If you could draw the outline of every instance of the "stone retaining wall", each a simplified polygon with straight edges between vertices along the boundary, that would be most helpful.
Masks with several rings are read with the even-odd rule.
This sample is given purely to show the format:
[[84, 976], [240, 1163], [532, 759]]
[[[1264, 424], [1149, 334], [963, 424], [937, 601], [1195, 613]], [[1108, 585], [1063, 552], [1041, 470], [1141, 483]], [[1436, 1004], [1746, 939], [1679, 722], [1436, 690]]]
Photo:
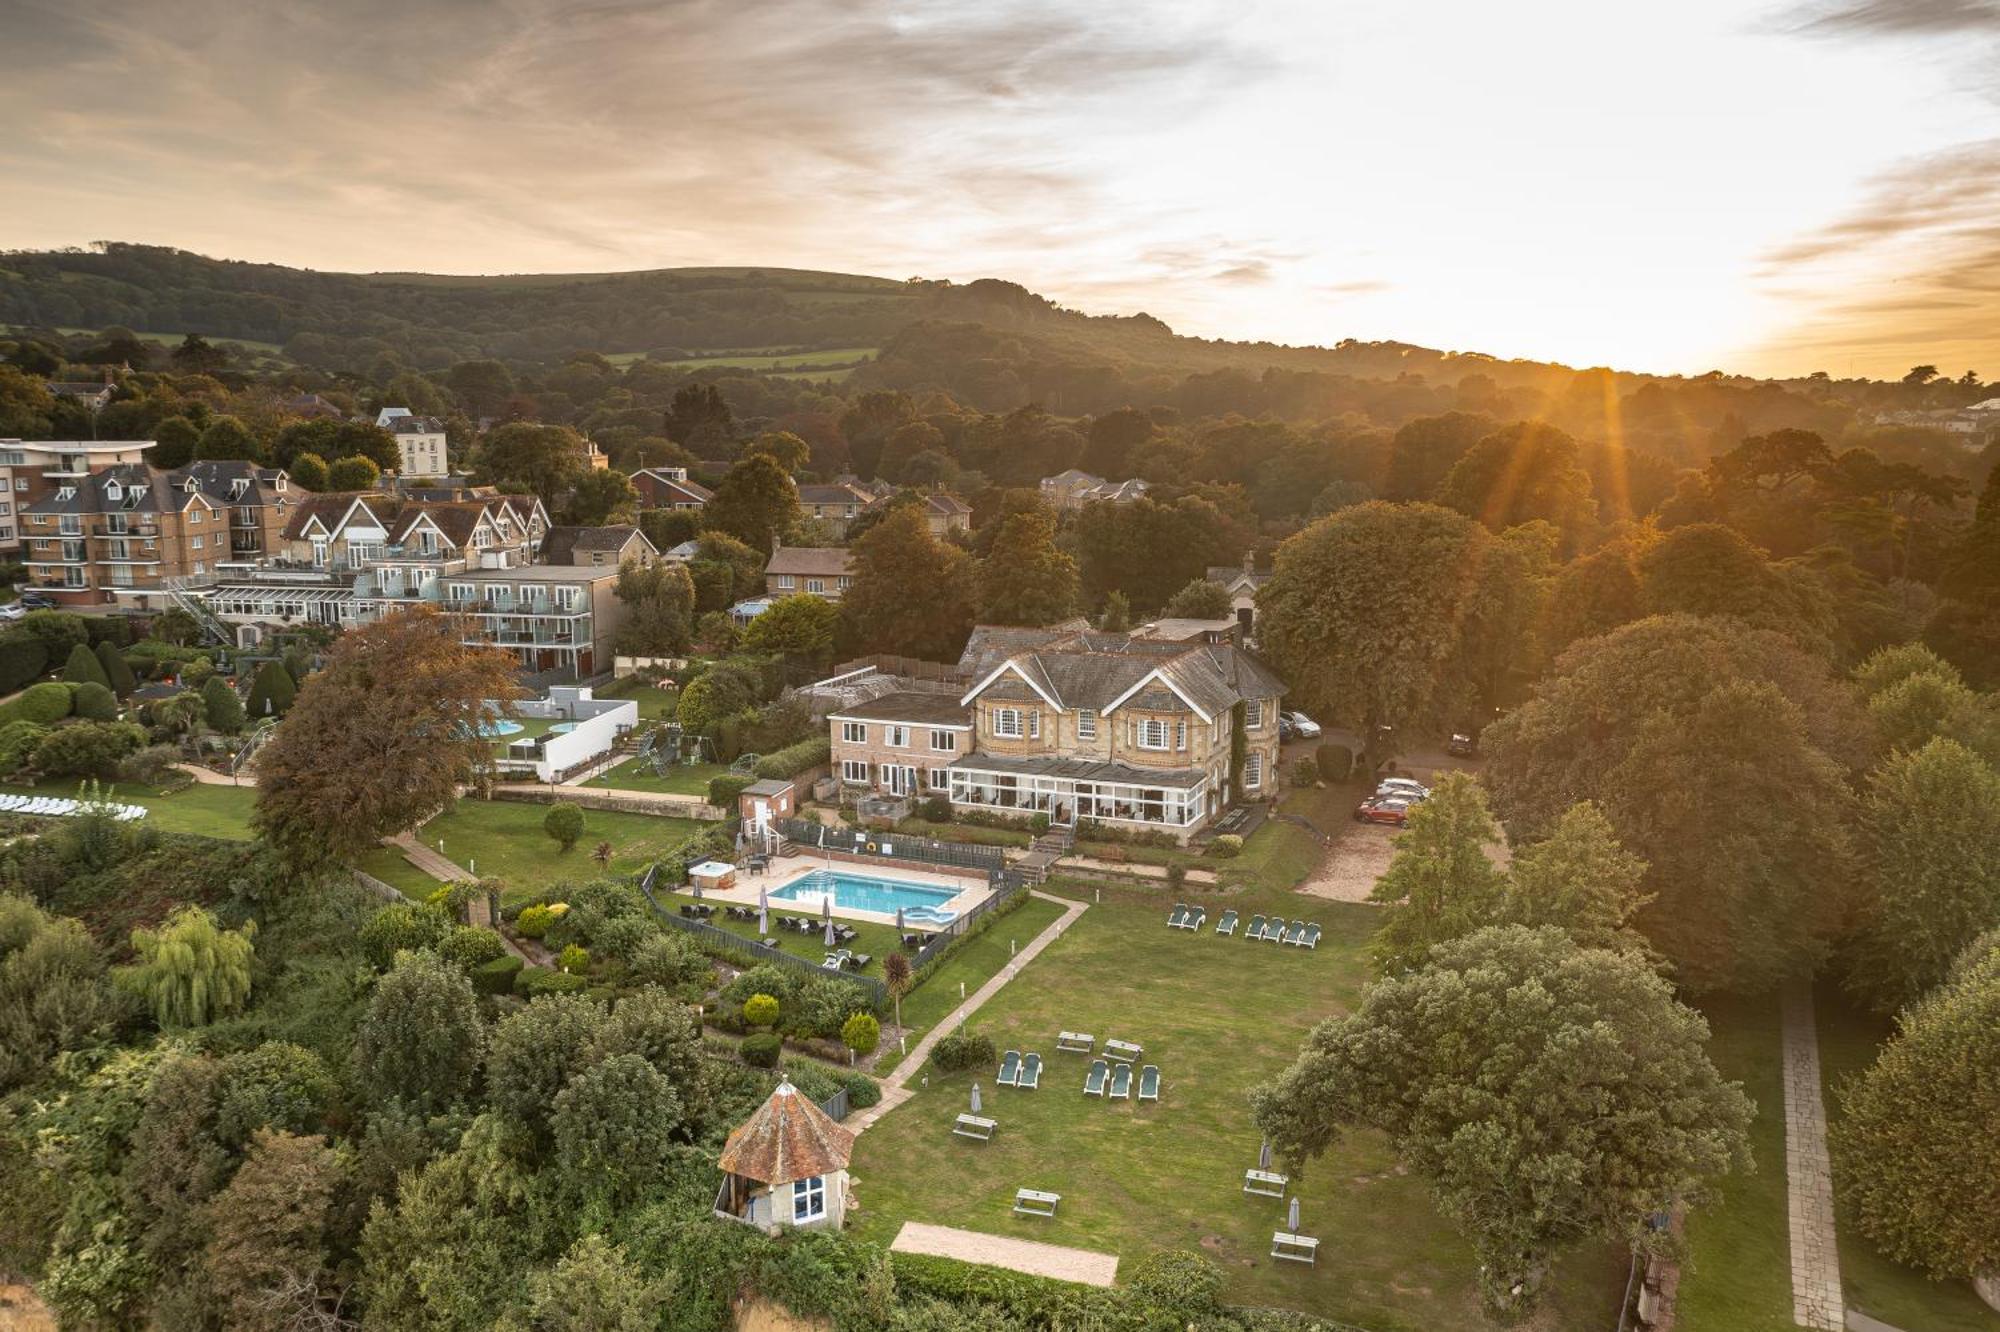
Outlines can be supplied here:
[[546, 786], [519, 786], [497, 785], [492, 792], [492, 799], [551, 804], [560, 801], [590, 808], [707, 821], [719, 821], [732, 815], [696, 797], [665, 794], [642, 796], [626, 795], [613, 791], [576, 787], [562, 787], [552, 791]]

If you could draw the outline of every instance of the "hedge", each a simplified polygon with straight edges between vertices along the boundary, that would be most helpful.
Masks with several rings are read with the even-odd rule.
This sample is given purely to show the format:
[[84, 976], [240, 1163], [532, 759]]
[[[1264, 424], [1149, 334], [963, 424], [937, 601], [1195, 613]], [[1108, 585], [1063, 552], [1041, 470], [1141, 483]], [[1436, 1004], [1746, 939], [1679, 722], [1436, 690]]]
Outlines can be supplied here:
[[514, 978], [514, 992], [530, 999], [543, 995], [581, 992], [589, 987], [588, 978], [543, 967], [523, 967]]
[[521, 958], [510, 953], [473, 968], [471, 972], [472, 985], [476, 992], [486, 994], [505, 994], [514, 991], [518, 974], [524, 970], [525, 964]]
[[787, 779], [813, 768], [831, 762], [831, 736], [821, 735], [804, 740], [762, 756], [754, 766], [754, 775], [761, 779]]
[[740, 1056], [745, 1062], [757, 1067], [772, 1068], [777, 1065], [782, 1047], [781, 1037], [769, 1032], [759, 1032], [744, 1039], [739, 1046]]
[[707, 793], [708, 803], [727, 812], [733, 811], [740, 793], [755, 781], [755, 777], [731, 773], [716, 774], [709, 780]]
[[45, 682], [28, 687], [10, 706], [18, 719], [45, 724], [56, 722], [70, 715], [72, 708], [72, 692], [66, 685], [56, 682]]

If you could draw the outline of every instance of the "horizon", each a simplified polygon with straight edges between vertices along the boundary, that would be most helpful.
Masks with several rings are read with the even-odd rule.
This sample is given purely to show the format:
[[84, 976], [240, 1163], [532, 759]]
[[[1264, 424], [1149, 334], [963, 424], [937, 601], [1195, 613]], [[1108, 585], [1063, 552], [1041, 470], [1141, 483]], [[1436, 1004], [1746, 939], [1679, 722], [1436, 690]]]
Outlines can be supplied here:
[[877, 0], [838, 9], [780, 0], [739, 7], [522, 1], [503, 28], [458, 3], [405, 11], [366, 0], [239, 24], [207, 0], [167, 13], [32, 0], [0, 65], [0, 107], [37, 132], [0, 150], [8, 174], [37, 182], [0, 226], [6, 249], [71, 248], [80, 234], [328, 272], [496, 276], [740, 267], [1013, 282], [1085, 314], [1152, 314], [1189, 337], [1329, 346], [1348, 338], [1666, 375], [1897, 377], [1917, 362], [2000, 377], [2000, 82], [2000, 5], [1988, 0], [1862, 0], [1740, 8], [1706, 0], [1664, 23], [1564, 2], [1522, 16], [1434, 0], [1422, 8], [1173, 2], [1136, 14], [1077, 15], [1038, 0], [994, 12], [951, 4], [910, 14]]

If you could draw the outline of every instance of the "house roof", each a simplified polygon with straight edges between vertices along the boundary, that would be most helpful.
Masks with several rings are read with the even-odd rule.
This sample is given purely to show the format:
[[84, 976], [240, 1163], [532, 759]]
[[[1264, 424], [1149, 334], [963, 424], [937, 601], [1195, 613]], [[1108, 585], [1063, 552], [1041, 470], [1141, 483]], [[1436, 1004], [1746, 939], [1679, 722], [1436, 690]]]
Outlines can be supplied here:
[[971, 727], [970, 711], [951, 693], [895, 692], [840, 709], [830, 714], [830, 720], [880, 721], [943, 727]]
[[1234, 645], [1162, 640], [1090, 631], [980, 629], [975, 630], [960, 664], [980, 681], [963, 697], [966, 702], [994, 690], [1008, 690], [1012, 680], [1061, 708], [1111, 711], [1127, 702], [1167, 706], [1175, 700], [1210, 718], [1247, 698], [1275, 697], [1283, 692], [1282, 682], [1267, 668]]
[[101, 382], [90, 382], [48, 381], [45, 386], [48, 391], [57, 396], [94, 396], [111, 393], [116, 386]]
[[540, 558], [547, 563], [567, 563], [578, 552], [617, 553], [636, 537], [649, 549], [653, 547], [636, 526], [625, 524], [587, 527], [577, 526], [555, 526], [548, 529], [540, 550]]
[[642, 476], [649, 478], [656, 485], [664, 489], [682, 494], [689, 499], [705, 503], [713, 498], [713, 490], [690, 479], [682, 479], [666, 474], [660, 469], [641, 469], [631, 475], [635, 481]]
[[1105, 479], [1077, 468], [1070, 468], [1052, 476], [1041, 479], [1043, 485], [1103, 485]]
[[442, 434], [446, 432], [443, 423], [435, 418], [412, 416], [393, 417], [385, 426], [390, 432], [397, 435], [412, 434]]
[[1197, 786], [1206, 775], [1204, 771], [1193, 769], [1156, 769], [1090, 759], [1066, 758], [1042, 755], [1009, 755], [981, 752], [955, 760], [947, 767], [958, 770], [1053, 777], [1077, 780], [1187, 789]]
[[20, 510], [27, 514], [156, 513], [181, 510], [200, 494], [207, 507], [265, 505], [309, 498], [309, 492], [289, 490], [281, 497], [275, 487], [284, 472], [239, 460], [203, 460], [166, 472], [145, 463], [120, 463], [59, 486], [54, 492]]
[[849, 504], [866, 505], [874, 498], [857, 486], [840, 483], [827, 484], [806, 484], [798, 487], [799, 503], [807, 505], [844, 505]]
[[358, 500], [378, 518], [385, 507], [394, 505], [389, 497], [378, 492], [326, 492], [301, 496], [280, 536], [287, 541], [304, 539], [307, 529], [315, 518], [330, 534], [351, 508]]
[[847, 1169], [855, 1134], [837, 1124], [812, 1101], [783, 1079], [753, 1116], [730, 1134], [720, 1155], [720, 1168], [727, 1173], [774, 1186]]
[[781, 547], [771, 557], [766, 567], [766, 574], [821, 576], [836, 576], [849, 574], [851, 566], [851, 554], [845, 547]]
[[795, 784], [790, 779], [759, 779], [743, 789], [742, 794], [754, 796], [777, 796], [792, 790]]

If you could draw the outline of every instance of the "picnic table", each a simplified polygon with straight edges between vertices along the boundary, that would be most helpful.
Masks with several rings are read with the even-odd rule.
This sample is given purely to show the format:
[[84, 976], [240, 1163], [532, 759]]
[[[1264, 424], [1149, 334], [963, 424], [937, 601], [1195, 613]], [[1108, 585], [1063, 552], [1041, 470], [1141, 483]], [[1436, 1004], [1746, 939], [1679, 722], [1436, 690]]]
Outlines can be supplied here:
[[1023, 1188], [1017, 1190], [1013, 1211], [1018, 1214], [1054, 1217], [1062, 1195]]
[[1107, 1039], [1104, 1044], [1103, 1052], [1108, 1058], [1127, 1063], [1134, 1062], [1143, 1055], [1143, 1048], [1139, 1044], [1113, 1039]]
[[1091, 1053], [1095, 1044], [1093, 1035], [1065, 1031], [1060, 1033], [1056, 1047], [1059, 1052]]
[[1271, 1254], [1272, 1258], [1305, 1263], [1311, 1265], [1316, 1264], [1316, 1252], [1320, 1242], [1318, 1238], [1280, 1231], [1273, 1234]]
[[1283, 1198], [1286, 1193], [1289, 1181], [1286, 1175], [1253, 1168], [1246, 1171], [1243, 1191], [1247, 1193], [1276, 1198]]
[[997, 1128], [997, 1121], [962, 1112], [957, 1116], [953, 1134], [982, 1141], [990, 1141]]

